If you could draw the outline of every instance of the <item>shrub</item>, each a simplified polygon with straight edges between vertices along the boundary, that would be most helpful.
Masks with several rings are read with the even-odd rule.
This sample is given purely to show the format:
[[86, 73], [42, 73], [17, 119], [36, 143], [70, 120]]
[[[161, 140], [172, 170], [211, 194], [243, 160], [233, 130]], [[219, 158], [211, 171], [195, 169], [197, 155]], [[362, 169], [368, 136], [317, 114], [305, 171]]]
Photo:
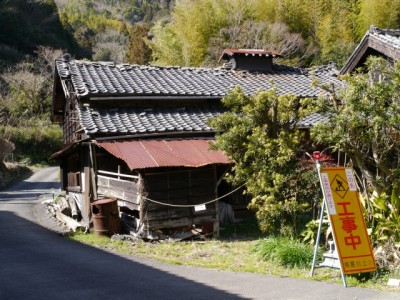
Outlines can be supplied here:
[[313, 246], [306, 244], [300, 242], [286, 237], [270, 237], [265, 239], [258, 241], [252, 249], [252, 251], [258, 254], [261, 259], [275, 262], [283, 266], [290, 267], [294, 267], [305, 268], [311, 266], [314, 251]]
[[0, 189], [2, 189], [8, 186], [16, 180], [20, 179], [23, 177], [28, 176], [32, 174], [32, 172], [28, 167], [10, 163], [4, 163], [0, 162]]
[[369, 200], [363, 202], [365, 211], [367, 218], [367, 225], [371, 233], [371, 239], [375, 245], [381, 245], [386, 244], [390, 239], [395, 243], [400, 243], [400, 199], [398, 195], [398, 186], [396, 182], [392, 189], [392, 195], [390, 196], [383, 193], [378, 196], [373, 195]]
[[6, 157], [14, 151], [15, 147], [15, 145], [14, 144], [10, 142], [5, 139], [0, 138], [0, 163], [2, 163]]
[[[312, 245], [316, 245], [315, 244], [317, 237], [320, 219], [316, 219], [318, 220], [313, 220], [307, 223], [304, 230], [301, 232], [302, 242], [307, 243]], [[328, 217], [326, 212], [324, 215], [320, 236], [321, 239], [320, 242], [327, 242], [331, 233], [332, 228], [331, 230]]]
[[61, 149], [63, 140], [61, 128], [57, 125], [51, 124], [49, 120], [32, 119], [23, 123], [21, 123], [19, 127], [7, 126], [0, 126], [0, 136], [4, 136], [15, 144], [14, 159], [19, 160], [27, 159], [32, 163], [46, 162], [53, 153]]
[[252, 199], [248, 207], [255, 211], [261, 229], [265, 234], [274, 235], [297, 236], [306, 224], [312, 217], [312, 209], [319, 200], [318, 179], [311, 163], [297, 159], [307, 145], [306, 137], [295, 126], [298, 119], [307, 112], [302, 108], [298, 108], [298, 99], [293, 95], [278, 95], [276, 88], [258, 92], [251, 96], [246, 95], [238, 86], [237, 87], [222, 100], [227, 111], [215, 118], [209, 120], [210, 125], [216, 132], [216, 142], [211, 147], [223, 151], [234, 164], [231, 173], [227, 174], [226, 179], [234, 185], [246, 184], [246, 192]]
[[383, 271], [395, 272], [400, 273], [400, 244], [396, 244], [391, 240], [389, 240], [374, 249], [374, 255], [379, 269]]

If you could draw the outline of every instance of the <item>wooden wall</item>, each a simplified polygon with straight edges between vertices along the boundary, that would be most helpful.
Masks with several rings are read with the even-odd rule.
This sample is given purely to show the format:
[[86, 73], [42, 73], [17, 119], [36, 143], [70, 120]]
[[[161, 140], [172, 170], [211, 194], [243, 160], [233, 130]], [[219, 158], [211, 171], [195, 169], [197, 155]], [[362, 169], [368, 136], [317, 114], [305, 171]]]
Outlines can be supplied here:
[[140, 184], [138, 180], [127, 180], [114, 178], [107, 176], [97, 175], [97, 192], [106, 196], [106, 197], [117, 198], [119, 206], [124, 206], [132, 210], [140, 210]]
[[[144, 176], [144, 197], [164, 203], [175, 205], [199, 205], [216, 198], [216, 174], [214, 165], [206, 167], [176, 170], [171, 170], [158, 173], [146, 173]], [[208, 225], [218, 222], [217, 213], [217, 204], [214, 202], [206, 205], [204, 210], [198, 210], [194, 207], [176, 207], [157, 204], [150, 201], [144, 201], [141, 211], [142, 222], [154, 229], [159, 228], [168, 228], [190, 226], [193, 224], [200, 225]]]
[[[150, 229], [163, 229], [183, 227], [190, 227], [195, 224], [201, 227], [206, 226], [212, 230], [218, 231], [218, 203], [214, 202], [202, 207], [192, 207], [214, 199], [218, 196], [216, 189], [218, 176], [215, 165], [196, 168], [179, 167], [173, 168], [162, 168], [143, 170], [134, 173], [127, 169], [124, 162], [108, 154], [101, 149], [97, 149], [97, 170], [116, 172], [118, 166], [122, 174], [136, 175], [140, 177], [140, 181], [125, 179], [127, 181], [112, 179], [97, 173], [97, 183], [98, 193], [108, 197], [114, 197], [119, 199], [118, 204], [133, 211], [137, 211], [140, 218], [140, 222]], [[163, 203], [175, 205], [171, 206], [158, 204], [146, 199], [147, 198]], [[178, 207], [182, 205], [191, 207]]]

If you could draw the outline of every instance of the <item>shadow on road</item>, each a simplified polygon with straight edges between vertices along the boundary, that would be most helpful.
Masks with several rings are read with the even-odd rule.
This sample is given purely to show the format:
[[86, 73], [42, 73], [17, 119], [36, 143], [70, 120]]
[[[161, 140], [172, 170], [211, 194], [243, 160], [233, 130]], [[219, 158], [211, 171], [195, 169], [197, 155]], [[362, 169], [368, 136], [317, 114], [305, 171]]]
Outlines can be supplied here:
[[58, 182], [51, 181], [45, 182], [47, 181], [41, 182], [32, 182], [24, 180], [17, 183], [6, 189], [0, 191], [1, 193], [5, 193], [9, 191], [21, 190], [20, 187], [24, 189], [23, 190], [27, 191], [38, 190], [60, 189], [60, 183]]
[[54, 233], [11, 212], [5, 211], [0, 211], [0, 275], [0, 299], [136, 299], [244, 299], [244, 298], [151, 267], [102, 250], [78, 243], [59, 236]]
[[31, 190], [27, 191], [23, 190], [16, 192], [0, 192], [0, 203], [1, 201], [14, 200], [18, 200], [28, 202], [32, 202], [32, 200], [36, 200], [42, 195], [48, 192], [47, 190], [36, 190], [38, 191]]

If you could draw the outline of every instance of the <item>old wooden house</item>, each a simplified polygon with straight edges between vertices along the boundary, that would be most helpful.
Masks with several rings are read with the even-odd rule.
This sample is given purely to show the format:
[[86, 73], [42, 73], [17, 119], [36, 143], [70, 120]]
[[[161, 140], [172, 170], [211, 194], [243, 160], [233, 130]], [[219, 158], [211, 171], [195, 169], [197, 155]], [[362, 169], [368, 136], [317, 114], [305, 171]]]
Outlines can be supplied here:
[[[205, 231], [218, 231], [219, 221], [219, 205], [221, 201], [231, 204], [236, 211], [247, 204], [241, 193], [237, 192], [218, 200], [233, 189], [222, 180], [231, 163], [221, 151], [211, 151], [208, 146], [213, 142], [214, 133], [207, 123], [208, 118], [217, 116], [224, 111], [220, 101], [230, 90], [239, 85], [248, 94], [276, 86], [279, 94], [291, 93], [301, 97], [317, 97], [323, 90], [311, 87], [315, 77], [323, 82], [336, 80], [336, 70], [333, 66], [323, 67], [314, 70], [294, 68], [275, 64], [274, 60], [279, 54], [272, 51], [226, 49], [221, 56], [222, 67], [216, 68], [158, 67], [72, 60], [67, 54], [55, 61], [52, 119], [62, 125], [64, 133], [64, 147], [52, 157], [60, 160], [62, 188], [75, 199], [87, 224], [90, 220], [90, 202], [103, 197], [116, 197], [121, 210], [136, 218], [138, 228], [160, 229], [199, 226]], [[308, 126], [306, 119], [304, 126]]]
[[358, 45], [341, 70], [339, 74], [353, 73], [356, 69], [364, 67], [366, 60], [369, 56], [377, 56], [382, 57], [390, 61], [395, 62], [400, 60], [400, 30], [388, 29], [381, 29], [373, 25], [372, 25], [366, 33]]

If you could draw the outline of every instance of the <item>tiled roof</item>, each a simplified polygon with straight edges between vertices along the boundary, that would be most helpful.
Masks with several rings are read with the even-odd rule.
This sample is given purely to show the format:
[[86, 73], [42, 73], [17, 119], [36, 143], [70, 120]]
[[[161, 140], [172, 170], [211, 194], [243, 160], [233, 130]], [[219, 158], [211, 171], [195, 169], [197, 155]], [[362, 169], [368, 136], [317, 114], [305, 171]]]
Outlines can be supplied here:
[[206, 119], [218, 115], [223, 111], [216, 107], [201, 105], [194, 106], [173, 108], [169, 107], [141, 108], [102, 108], [80, 107], [79, 112], [80, 123], [87, 134], [133, 134], [152, 133], [175, 132], [210, 132], [211, 130], [207, 123]]
[[324, 93], [323, 89], [311, 87], [314, 79], [324, 82], [331, 81], [339, 83], [338, 79], [332, 75], [338, 72], [333, 65], [314, 70], [294, 68], [274, 65], [274, 71], [261, 73], [242, 71], [236, 71], [219, 68], [156, 67], [152, 66], [124, 65], [116, 65], [112, 63], [104, 63], [57, 59], [56, 68], [61, 80], [71, 80], [77, 95], [81, 97], [122, 96], [156, 96], [193, 97], [200, 96], [212, 98], [221, 98], [237, 85], [241, 86], [245, 93], [252, 94], [258, 90], [267, 90], [276, 85], [279, 94], [294, 94], [300, 97], [314, 97]]
[[343, 67], [340, 72], [341, 74], [350, 73], [354, 71], [358, 67], [362, 66], [368, 55], [371, 55], [370, 49], [374, 50], [374, 55], [379, 54], [389, 58], [395, 61], [400, 61], [400, 30], [386, 29], [382, 29], [375, 27], [377, 26], [372, 25], [366, 33], [356, 48]]
[[329, 120], [329, 116], [328, 115], [317, 112], [314, 112], [309, 115], [308, 115], [303, 118], [297, 123], [297, 127], [301, 129], [305, 129], [310, 128], [314, 126], [319, 123], [323, 123], [328, 121]]
[[370, 36], [373, 36], [378, 39], [385, 43], [392, 45], [392, 46], [398, 48], [400, 51], [400, 30], [388, 29], [381, 29], [374, 26], [371, 26], [369, 33]]

